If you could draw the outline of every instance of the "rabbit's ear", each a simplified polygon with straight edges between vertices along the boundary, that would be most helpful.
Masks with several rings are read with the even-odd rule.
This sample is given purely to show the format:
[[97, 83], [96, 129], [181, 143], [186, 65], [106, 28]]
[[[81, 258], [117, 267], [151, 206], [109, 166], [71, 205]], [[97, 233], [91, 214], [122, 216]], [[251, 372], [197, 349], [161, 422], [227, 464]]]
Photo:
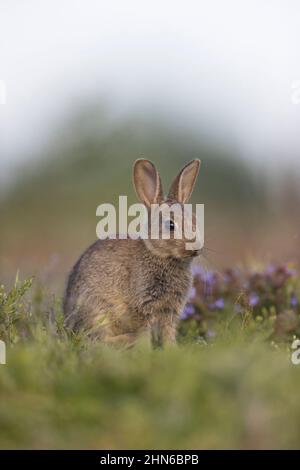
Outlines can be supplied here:
[[171, 186], [168, 196], [169, 199], [174, 200], [180, 203], [186, 203], [190, 197], [192, 193], [200, 167], [201, 161], [197, 159], [190, 162], [182, 169], [174, 180]]
[[134, 185], [137, 195], [142, 202], [148, 207], [152, 204], [158, 204], [163, 201], [163, 197], [162, 186], [160, 176], [153, 163], [148, 160], [144, 159], [137, 159], [134, 165], [133, 174], [133, 179]]

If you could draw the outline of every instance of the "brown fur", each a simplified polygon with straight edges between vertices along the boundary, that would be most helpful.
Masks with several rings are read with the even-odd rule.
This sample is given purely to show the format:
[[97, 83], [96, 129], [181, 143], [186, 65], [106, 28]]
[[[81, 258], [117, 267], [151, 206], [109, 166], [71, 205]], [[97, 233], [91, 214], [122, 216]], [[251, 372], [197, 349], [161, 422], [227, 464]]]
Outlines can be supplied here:
[[[191, 282], [191, 260], [199, 253], [184, 249], [186, 240], [171, 239], [167, 240], [136, 240], [128, 239], [116, 239], [98, 240], [85, 251], [73, 268], [69, 277], [64, 300], [64, 309], [67, 325], [75, 331], [86, 330], [89, 334], [106, 342], [118, 343], [123, 342], [132, 344], [143, 330], [150, 332], [153, 344], [160, 346], [166, 341], [175, 342], [177, 321], [186, 301]], [[199, 168], [199, 161], [194, 161], [187, 165], [179, 174], [171, 187], [168, 198], [164, 201], [159, 174], [152, 163], [146, 160], [138, 160], [134, 167], [134, 183], [138, 196], [149, 209], [153, 202], [171, 204], [175, 201], [183, 205], [191, 194]]]

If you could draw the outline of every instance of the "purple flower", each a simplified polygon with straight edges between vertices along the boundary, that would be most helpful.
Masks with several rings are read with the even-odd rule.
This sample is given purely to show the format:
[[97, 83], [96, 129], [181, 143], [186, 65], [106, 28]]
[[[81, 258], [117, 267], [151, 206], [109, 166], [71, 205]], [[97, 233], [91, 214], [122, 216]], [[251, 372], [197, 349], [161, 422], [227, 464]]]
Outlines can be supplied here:
[[203, 281], [207, 283], [209, 285], [210, 285], [214, 282], [215, 278], [215, 274], [211, 271], [208, 271], [204, 273], [203, 277]]
[[216, 300], [214, 304], [214, 306], [216, 309], [220, 309], [220, 310], [224, 309], [225, 303], [223, 298], [220, 298]]
[[194, 265], [192, 268], [192, 275], [195, 277], [200, 277], [203, 282], [205, 282], [212, 283], [214, 279], [215, 276], [213, 272], [212, 271], [208, 271], [201, 266], [197, 265]]
[[298, 301], [297, 297], [294, 293], [291, 295], [290, 302], [291, 307], [296, 307], [298, 305]]
[[189, 298], [190, 300], [194, 300], [196, 297], [196, 288], [194, 287], [192, 287], [189, 294]]
[[216, 310], [220, 310], [224, 309], [225, 303], [224, 299], [223, 298], [219, 298], [209, 305], [209, 308], [213, 310], [218, 309]]
[[203, 274], [204, 270], [201, 266], [197, 265], [194, 265], [192, 268], [192, 275], [195, 277], [204, 275]]
[[184, 309], [180, 317], [181, 320], [185, 320], [194, 315], [195, 311], [194, 306], [190, 304], [187, 304]]
[[266, 274], [268, 275], [272, 275], [275, 271], [275, 267], [272, 265], [268, 265], [265, 271]]
[[230, 275], [226, 273], [223, 275], [223, 279], [224, 283], [228, 284], [228, 283], [232, 281], [233, 277]]
[[210, 296], [212, 294], [213, 286], [215, 279], [215, 274], [212, 272], [211, 271], [207, 271], [206, 273], [205, 271], [201, 277], [201, 279], [204, 284], [204, 293], [206, 296]]
[[259, 302], [259, 300], [260, 300], [258, 295], [254, 292], [252, 292], [251, 294], [250, 292], [249, 299], [249, 304], [251, 307], [255, 307]]

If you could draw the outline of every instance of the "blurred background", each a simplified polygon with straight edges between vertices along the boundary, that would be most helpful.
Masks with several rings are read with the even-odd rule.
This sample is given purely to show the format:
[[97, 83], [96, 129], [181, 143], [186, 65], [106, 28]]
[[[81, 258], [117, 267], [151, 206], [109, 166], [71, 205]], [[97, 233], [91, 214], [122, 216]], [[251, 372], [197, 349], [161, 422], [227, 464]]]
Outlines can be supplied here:
[[192, 158], [202, 159], [200, 176], [192, 201], [205, 204], [205, 259], [213, 268], [250, 263], [299, 260], [300, 98], [300, 68], [299, 55], [300, 33], [300, 4], [296, 1], [232, 1], [180, 1], [94, 0], [27, 1], [2, 0], [0, 18], [0, 80], [6, 95], [0, 106], [0, 274], [2, 282], [11, 283], [19, 269], [22, 276], [36, 275], [60, 292], [67, 272], [80, 253], [96, 236], [96, 207], [103, 202], [117, 203], [119, 194], [127, 194], [131, 202], [135, 201], [131, 180], [132, 164], [137, 157], [152, 159], [160, 170], [166, 187], [181, 166]]

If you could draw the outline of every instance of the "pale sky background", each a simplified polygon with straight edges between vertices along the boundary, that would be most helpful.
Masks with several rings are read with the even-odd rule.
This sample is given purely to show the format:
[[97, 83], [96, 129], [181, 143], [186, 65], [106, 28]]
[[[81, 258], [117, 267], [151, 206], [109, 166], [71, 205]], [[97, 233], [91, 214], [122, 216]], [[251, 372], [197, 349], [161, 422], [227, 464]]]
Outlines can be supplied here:
[[152, 110], [156, 108], [179, 125], [207, 133], [218, 142], [227, 141], [233, 143], [241, 157], [277, 168], [289, 164], [300, 165], [300, 106], [292, 103], [292, 82], [300, 79], [300, 2], [289, 0], [184, 0], [125, 0], [0, 0], [0, 78], [6, 85], [7, 103], [0, 105], [0, 152], [2, 181], [47, 139], [64, 120], [63, 116], [83, 102], [96, 96], [100, 103], [104, 96], [117, 116], [145, 109]]

